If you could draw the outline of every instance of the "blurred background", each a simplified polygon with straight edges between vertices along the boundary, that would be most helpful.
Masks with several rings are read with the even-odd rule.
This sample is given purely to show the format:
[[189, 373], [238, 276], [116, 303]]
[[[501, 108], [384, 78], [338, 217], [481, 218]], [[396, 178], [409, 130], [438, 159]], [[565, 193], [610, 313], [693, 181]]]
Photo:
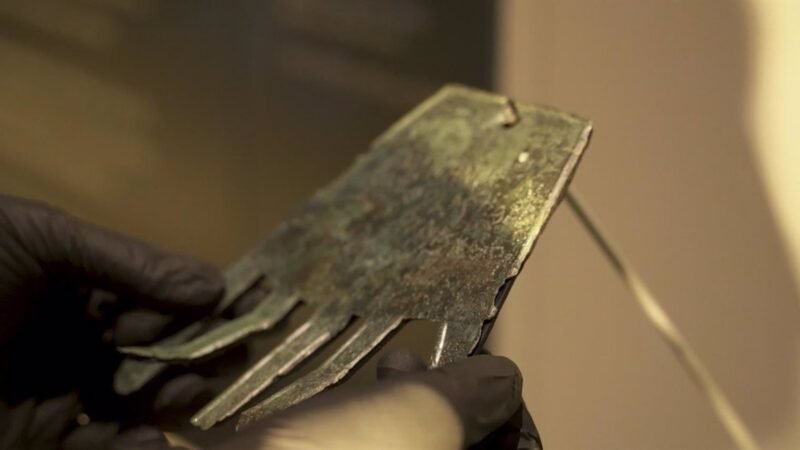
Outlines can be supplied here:
[[[672, 314], [766, 449], [800, 449], [800, 176], [800, 154], [792, 144], [800, 108], [800, 31], [800, 6], [790, 1], [524, 0], [487, 1], [357, 0], [173, 1], [143, 0], [6, 0], [0, 3], [0, 192], [41, 199], [106, 226], [225, 265], [254, 244], [292, 208], [340, 172], [384, 127], [449, 80], [493, 89], [526, 102], [545, 103], [594, 119], [596, 134], [573, 185]], [[526, 376], [525, 395], [548, 449], [733, 449], [708, 406], [567, 208], [558, 210], [509, 298], [491, 341], [492, 350], [515, 358]]]

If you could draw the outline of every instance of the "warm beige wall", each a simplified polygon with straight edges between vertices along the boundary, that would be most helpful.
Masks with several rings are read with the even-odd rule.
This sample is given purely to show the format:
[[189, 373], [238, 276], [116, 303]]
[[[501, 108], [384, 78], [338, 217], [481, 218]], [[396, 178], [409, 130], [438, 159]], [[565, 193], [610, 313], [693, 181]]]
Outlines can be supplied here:
[[252, 99], [262, 94], [247, 52], [259, 36], [246, 40], [250, 3], [238, 2], [216, 10], [211, 2], [159, 2], [147, 0], [95, 0], [79, 2], [61, 0], [6, 0], [0, 3], [0, 192], [41, 199], [105, 226], [222, 264], [235, 259], [311, 191], [347, 163], [350, 156], [331, 151], [332, 157], [314, 159], [268, 139], [273, 133], [261, 109], [254, 108]]
[[[799, 449], [800, 313], [787, 257], [756, 169], [753, 139], [750, 135], [748, 101], [753, 85], [750, 66], [757, 60], [752, 13], [743, 3], [725, 1], [555, 0], [502, 2], [500, 89], [522, 100], [551, 104], [593, 118], [596, 129], [594, 140], [574, 183], [604, 225], [651, 285], [713, 371], [766, 449]], [[526, 375], [525, 395], [538, 421], [548, 450], [597, 449], [729, 449], [733, 447], [704, 401], [567, 209], [563, 207], [552, 221], [509, 300], [496, 336], [495, 347], [517, 359]]]
[[753, 77], [750, 93], [749, 123], [756, 147], [762, 175], [784, 237], [789, 247], [797, 282], [800, 283], [800, 178], [797, 173], [800, 168], [800, 154], [797, 143], [798, 125], [800, 121], [800, 29], [800, 3], [792, 0], [772, 0], [768, 1], [750, 0], [754, 21], [755, 60], [751, 70]]

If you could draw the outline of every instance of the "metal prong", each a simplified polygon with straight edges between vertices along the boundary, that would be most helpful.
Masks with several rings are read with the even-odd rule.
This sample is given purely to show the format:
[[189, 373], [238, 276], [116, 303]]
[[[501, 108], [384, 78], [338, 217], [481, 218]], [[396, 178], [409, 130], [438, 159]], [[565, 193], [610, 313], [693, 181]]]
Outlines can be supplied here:
[[156, 359], [160, 361], [191, 360], [204, 357], [235, 343], [254, 333], [269, 329], [282, 319], [299, 303], [299, 298], [292, 296], [276, 300], [267, 295], [253, 311], [245, 315], [232, 320], [190, 341], [174, 345], [157, 345], [146, 347], [120, 347], [121, 352], [141, 357]]
[[[156, 377], [168, 364], [160, 361], [133, 359], [135, 358], [125, 358], [115, 373], [113, 385], [116, 393], [122, 395], [129, 395], [137, 391], [147, 384], [150, 380]], [[197, 322], [190, 325], [176, 333], [160, 341], [158, 345], [168, 346], [182, 343], [196, 335], [202, 330], [203, 323]]]
[[238, 420], [237, 429], [245, 427], [255, 421], [273, 413], [286, 409], [319, 393], [325, 389], [343, 380], [355, 367], [387, 338], [403, 322], [402, 318], [388, 318], [380, 320], [366, 317], [365, 322], [339, 350], [316, 369], [257, 405], [244, 411]]
[[342, 331], [350, 321], [351, 316], [344, 314], [338, 314], [338, 311], [322, 310], [297, 329], [280, 345], [274, 349], [240, 377], [222, 393], [190, 419], [193, 424], [203, 429], [207, 429], [235, 413], [249, 401], [272, 384], [278, 377], [286, 374]]
[[469, 356], [478, 344], [482, 328], [482, 323], [460, 322], [446, 322], [440, 326], [437, 338], [437, 343], [431, 358], [431, 367], [437, 367], [462, 358]]
[[[167, 367], [165, 362], [127, 358], [121, 363], [114, 376], [114, 391], [121, 395], [130, 395], [143, 387]], [[218, 315], [228, 307], [248, 289], [260, 281], [264, 277], [250, 259], [244, 258], [225, 272], [225, 278], [226, 290], [225, 295], [214, 310], [214, 316]], [[158, 342], [158, 346], [171, 346], [183, 343], [191, 339], [200, 333], [205, 325], [201, 322], [197, 322]]]

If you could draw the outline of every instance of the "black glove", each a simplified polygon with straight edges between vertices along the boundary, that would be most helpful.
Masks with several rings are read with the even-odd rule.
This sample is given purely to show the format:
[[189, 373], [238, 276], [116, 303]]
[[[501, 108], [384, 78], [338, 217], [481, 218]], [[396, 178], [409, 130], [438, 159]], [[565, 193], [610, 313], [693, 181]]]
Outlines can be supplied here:
[[[459, 450], [465, 447], [496, 450], [519, 449], [540, 450], [541, 446], [535, 427], [521, 401], [522, 377], [516, 365], [506, 358], [488, 355], [480, 355], [455, 362], [430, 371], [418, 358], [409, 352], [396, 351], [388, 354], [379, 362], [378, 373], [379, 382], [369, 386], [336, 388], [258, 423], [254, 423], [240, 435], [213, 448], [232, 450], [268, 449], [273, 450], [365, 450], [370, 449], [415, 450], [420, 449]], [[516, 418], [520, 420], [527, 415], [527, 423], [510, 423]]]
[[[140, 242], [120, 236], [82, 222], [66, 213], [32, 202], [0, 195], [0, 449], [99, 448], [161, 448], [166, 445], [161, 434], [154, 429], [142, 428], [142, 416], [151, 413], [115, 395], [112, 388], [113, 374], [122, 358], [115, 350], [116, 345], [147, 344], [208, 312], [222, 295], [224, 283], [219, 270], [187, 257], [167, 254]], [[173, 403], [191, 402], [201, 380], [188, 376], [166, 384], [154, 397], [162, 409]]]
[[412, 352], [401, 350], [386, 353], [378, 363], [378, 376], [380, 380], [395, 379], [426, 383], [447, 399], [457, 413], [464, 429], [464, 442], [472, 450], [542, 450], [541, 440], [534, 422], [521, 397], [522, 376], [515, 364], [506, 358], [484, 354], [456, 362], [428, 372], [424, 362]]

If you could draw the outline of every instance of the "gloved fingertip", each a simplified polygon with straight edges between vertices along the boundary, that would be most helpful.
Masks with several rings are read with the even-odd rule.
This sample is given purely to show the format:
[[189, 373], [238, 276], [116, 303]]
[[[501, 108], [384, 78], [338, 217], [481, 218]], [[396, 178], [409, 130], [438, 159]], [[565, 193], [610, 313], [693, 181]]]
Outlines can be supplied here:
[[14, 448], [15, 445], [19, 445], [19, 442], [24, 441], [27, 426], [34, 414], [35, 408], [35, 403], [31, 398], [20, 404], [13, 407], [8, 405], [2, 404], [2, 421], [0, 421], [0, 448]]
[[229, 309], [232, 313], [232, 317], [240, 317], [250, 312], [258, 306], [261, 302], [269, 293], [267, 287], [260, 283], [257, 283], [243, 294], [233, 303]]
[[415, 353], [407, 349], [396, 349], [387, 352], [380, 357], [377, 364], [377, 378], [380, 380], [387, 379], [402, 374], [426, 370], [427, 366], [423, 360]]
[[86, 307], [86, 312], [89, 317], [95, 320], [106, 322], [113, 319], [115, 313], [117, 313], [119, 301], [118, 296], [105, 290], [96, 288], [89, 291], [89, 298]]
[[487, 355], [478, 355], [451, 363], [434, 370], [441, 376], [428, 379], [430, 384], [449, 399], [460, 416], [465, 430], [465, 443], [472, 444], [478, 442], [509, 419], [519, 408], [522, 402], [522, 376], [518, 367], [509, 358]]
[[35, 409], [31, 421], [28, 426], [27, 434], [32, 442], [56, 442], [60, 440], [65, 431], [73, 424], [80, 407], [77, 394], [72, 393], [66, 395], [45, 400], [38, 404]]
[[28, 227], [42, 231], [26, 237], [25, 246], [38, 262], [45, 267], [124, 297], [143, 301], [157, 309], [167, 311], [194, 311], [212, 308], [224, 293], [224, 281], [221, 271], [211, 265], [186, 255], [167, 252], [134, 238], [124, 236], [78, 219], [66, 213], [44, 207], [28, 209], [29, 222], [40, 225]]
[[169, 412], [186, 410], [210, 399], [214, 395], [206, 379], [199, 375], [195, 374], [186, 374], [171, 380], [166, 383], [157, 394], [153, 404], [154, 411], [160, 414]]
[[95, 422], [84, 426], [79, 427], [72, 431], [65, 439], [62, 445], [64, 450], [108, 450], [119, 430], [119, 424], [108, 422]]
[[518, 445], [518, 450], [542, 450], [543, 448], [541, 437], [530, 413], [523, 402], [522, 408], [522, 412], [520, 432], [520, 439]]
[[454, 362], [439, 369], [444, 372], [455, 375], [467, 374], [471, 377], [503, 379], [507, 379], [518, 384], [519, 390], [515, 390], [515, 394], [521, 395], [522, 374], [519, 368], [513, 361], [505, 357], [485, 354], [483, 355], [477, 355]]
[[164, 450], [171, 449], [169, 442], [161, 431], [152, 427], [143, 426], [126, 431], [114, 440], [113, 445], [109, 447], [112, 450]]
[[158, 280], [157, 287], [153, 293], [156, 306], [162, 306], [167, 309], [179, 309], [199, 311], [212, 309], [223, 296], [225, 288], [224, 278], [220, 270], [215, 267], [198, 260], [183, 256], [173, 256], [170, 262], [162, 261], [160, 269], [151, 275], [153, 279]]
[[112, 332], [113, 340], [116, 346], [121, 346], [142, 345], [151, 343], [160, 337], [172, 320], [172, 317], [150, 310], [138, 309], [121, 314], [118, 316]]

